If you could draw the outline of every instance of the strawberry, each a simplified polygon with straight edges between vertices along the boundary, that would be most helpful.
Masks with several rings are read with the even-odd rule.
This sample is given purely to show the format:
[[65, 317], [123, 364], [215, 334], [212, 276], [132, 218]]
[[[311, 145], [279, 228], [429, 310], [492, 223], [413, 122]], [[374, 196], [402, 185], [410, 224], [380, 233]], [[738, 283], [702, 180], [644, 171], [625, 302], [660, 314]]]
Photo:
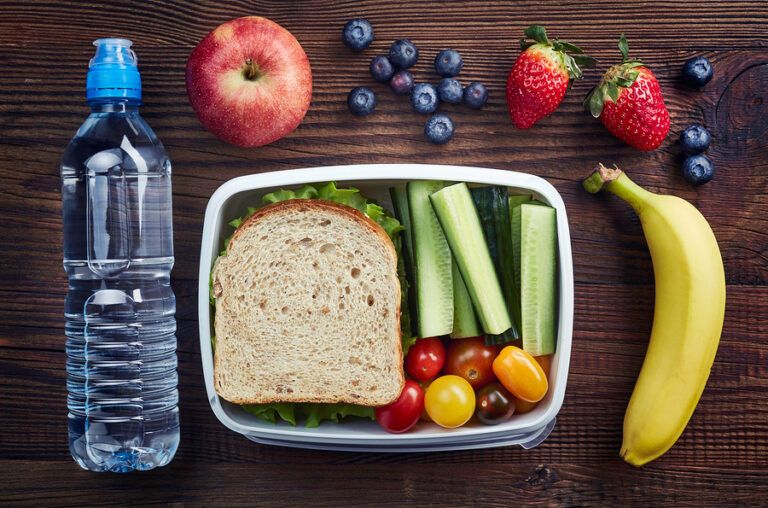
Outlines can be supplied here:
[[628, 43], [623, 34], [619, 41], [619, 48], [623, 57], [622, 63], [615, 65], [607, 70], [598, 86], [593, 89], [584, 101], [585, 107], [595, 118], [599, 117], [604, 125], [612, 134], [633, 147], [645, 151], [653, 150], [659, 147], [668, 133], [670, 126], [670, 119], [659, 84], [654, 74], [638, 60], [630, 60], [628, 56]]
[[520, 41], [522, 51], [509, 73], [507, 83], [506, 96], [511, 119], [515, 126], [522, 129], [530, 128], [539, 120], [551, 114], [561, 103], [572, 80], [582, 78], [580, 66], [591, 67], [597, 62], [592, 58], [583, 54], [582, 50], [573, 44], [555, 39], [550, 41], [543, 26], [533, 25], [526, 29], [524, 35], [534, 41], [529, 41], [524, 38]]

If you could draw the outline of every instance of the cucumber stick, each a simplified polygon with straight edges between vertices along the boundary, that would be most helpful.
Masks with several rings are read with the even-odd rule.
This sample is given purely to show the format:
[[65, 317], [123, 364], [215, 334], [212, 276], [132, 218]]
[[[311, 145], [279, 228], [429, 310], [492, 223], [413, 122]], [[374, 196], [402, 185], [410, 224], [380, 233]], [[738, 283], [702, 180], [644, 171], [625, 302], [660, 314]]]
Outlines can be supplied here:
[[[404, 259], [405, 271], [408, 284], [408, 310], [410, 314], [410, 321], [414, 327], [418, 320], [418, 316], [416, 286], [414, 278], [414, 259], [412, 227], [405, 183], [397, 186], [390, 188], [390, 193], [396, 218], [400, 221], [404, 229], [401, 236], [402, 244], [402, 256]], [[412, 330], [414, 334], [417, 332]]]
[[527, 203], [514, 208], [511, 215], [512, 223], [514, 258], [519, 260], [519, 269], [521, 312], [521, 329], [523, 341], [523, 349], [535, 356], [554, 354], [555, 349], [556, 331], [556, 275], [557, 253], [556, 211], [552, 208], [538, 204]]
[[403, 232], [406, 261], [408, 264], [413, 265], [414, 256], [413, 252], [412, 229], [406, 188], [404, 184], [390, 188], [390, 193], [396, 218], [400, 221], [404, 228]]
[[428, 337], [446, 335], [452, 332], [454, 304], [452, 273], [452, 255], [445, 236], [431, 204], [429, 195], [445, 187], [444, 182], [432, 181], [414, 181], [408, 183], [406, 187], [413, 241], [414, 269], [414, 277], [416, 289], [419, 337]]
[[509, 314], [512, 321], [512, 327], [501, 335], [486, 337], [489, 343], [503, 344], [519, 338], [518, 328], [519, 318], [519, 296], [514, 277], [514, 265], [512, 255], [510, 212], [507, 191], [506, 187], [498, 186], [474, 188], [470, 190], [483, 230], [485, 239], [499, 279]]
[[452, 264], [453, 291], [454, 299], [454, 309], [453, 330], [450, 335], [451, 338], [457, 339], [480, 336], [482, 332], [476, 316], [470, 296], [459, 270], [454, 260]]
[[508, 197], [508, 203], [510, 211], [521, 204], [528, 203], [532, 201], [532, 197], [529, 195], [513, 195]]
[[430, 196], [434, 209], [467, 288], [484, 331], [489, 334], [499, 335], [509, 329], [512, 325], [501, 288], [483, 233], [482, 226], [466, 183], [459, 183], [434, 192]]
[[531, 195], [512, 195], [508, 199], [511, 227], [511, 243], [513, 267], [513, 280], [517, 298], [514, 300], [512, 308], [512, 317], [514, 321], [518, 326], [522, 326], [520, 295], [520, 253], [519, 238], [520, 240], [519, 220], [515, 223], [513, 214], [514, 210], [521, 205], [532, 201]]

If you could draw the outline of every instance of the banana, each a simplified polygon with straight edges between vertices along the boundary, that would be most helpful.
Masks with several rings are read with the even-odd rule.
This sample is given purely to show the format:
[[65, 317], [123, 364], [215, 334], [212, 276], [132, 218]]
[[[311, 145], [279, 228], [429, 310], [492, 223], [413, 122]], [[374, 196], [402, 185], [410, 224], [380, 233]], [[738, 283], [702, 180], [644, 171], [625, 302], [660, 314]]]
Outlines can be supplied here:
[[624, 460], [635, 466], [641, 466], [659, 457], [671, 448], [684, 430], [700, 398], [710, 373], [722, 331], [726, 296], [724, 268], [716, 239], [707, 221], [693, 205], [678, 197], [651, 193], [632, 182], [621, 170], [607, 168], [601, 164], [593, 174], [584, 181], [584, 188], [593, 194], [603, 188], [629, 203], [639, 216], [652, 259], [655, 279], [655, 311], [649, 347], [625, 415], [621, 453]]

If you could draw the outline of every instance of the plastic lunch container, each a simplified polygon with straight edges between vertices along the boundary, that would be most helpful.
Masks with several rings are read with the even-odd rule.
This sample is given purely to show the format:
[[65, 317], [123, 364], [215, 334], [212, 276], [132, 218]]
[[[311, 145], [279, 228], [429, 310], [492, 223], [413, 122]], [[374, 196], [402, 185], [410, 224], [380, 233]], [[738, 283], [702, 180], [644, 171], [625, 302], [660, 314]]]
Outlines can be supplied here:
[[[215, 415], [227, 427], [258, 443], [301, 448], [347, 451], [410, 452], [443, 451], [518, 445], [526, 449], [537, 446], [547, 437], [553, 428], [565, 394], [571, 349], [574, 303], [572, 257], [569, 231], [565, 207], [561, 197], [552, 185], [538, 177], [524, 173], [473, 167], [409, 164], [374, 164], [365, 165], [322, 167], [283, 171], [238, 177], [225, 183], [212, 195], [206, 210], [201, 248], [198, 303], [201, 356], [208, 400]], [[295, 427], [283, 422], [274, 424], [261, 420], [219, 397], [215, 391], [213, 381], [213, 353], [210, 340], [213, 316], [209, 302], [209, 277], [212, 266], [221, 249], [223, 239], [231, 233], [229, 221], [244, 214], [248, 206], [260, 206], [263, 195], [281, 188], [293, 188], [304, 184], [334, 181], [340, 185], [358, 187], [364, 195], [392, 210], [388, 189], [393, 185], [412, 180], [438, 180], [507, 186], [511, 194], [531, 194], [556, 209], [559, 257], [558, 338], [549, 378], [550, 389], [540, 404], [529, 413], [515, 416], [507, 422], [492, 427], [472, 422], [457, 429], [444, 429], [432, 423], [420, 422], [409, 432], [402, 434], [389, 434], [372, 421], [325, 422], [316, 428], [305, 428], [301, 422]]]

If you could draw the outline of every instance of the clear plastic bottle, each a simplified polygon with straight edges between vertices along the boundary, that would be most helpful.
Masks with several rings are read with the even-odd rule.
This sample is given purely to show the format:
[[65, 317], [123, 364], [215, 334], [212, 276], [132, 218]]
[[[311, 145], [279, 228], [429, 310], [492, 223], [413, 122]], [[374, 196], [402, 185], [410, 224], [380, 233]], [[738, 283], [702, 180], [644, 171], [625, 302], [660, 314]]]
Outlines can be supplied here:
[[177, 449], [179, 438], [176, 344], [175, 297], [170, 285], [170, 274], [173, 264], [171, 166], [164, 147], [137, 111], [141, 101], [141, 87], [135, 52], [130, 49], [131, 41], [120, 39], [100, 39], [94, 42], [97, 51], [89, 66], [86, 97], [92, 111], [66, 149], [61, 164], [64, 233], [64, 266], [70, 283], [65, 303], [69, 442], [71, 454], [78, 464], [87, 470], [122, 472], [150, 469], [170, 463]]

